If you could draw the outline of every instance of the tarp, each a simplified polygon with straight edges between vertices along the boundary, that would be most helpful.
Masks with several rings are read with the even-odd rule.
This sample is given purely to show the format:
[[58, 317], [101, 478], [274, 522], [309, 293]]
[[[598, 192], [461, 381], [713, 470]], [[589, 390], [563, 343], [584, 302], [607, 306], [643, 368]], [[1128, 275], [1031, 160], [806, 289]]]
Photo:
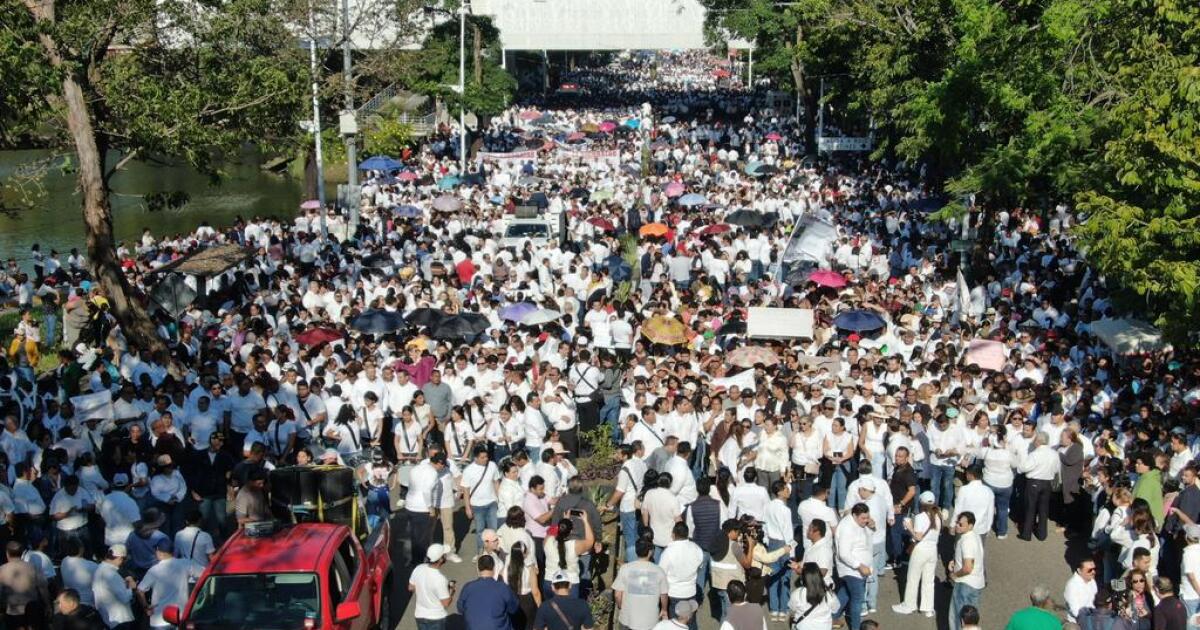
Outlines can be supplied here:
[[150, 274], [158, 274], [168, 272], [172, 272], [191, 275], [214, 276], [240, 264], [255, 254], [255, 250], [235, 244], [222, 244], [200, 250], [184, 257], [171, 262], [150, 272]]
[[1158, 351], [1164, 347], [1160, 331], [1150, 324], [1143, 321], [1125, 318], [1103, 319], [1092, 322], [1089, 326], [1092, 334], [1098, 338], [1106, 345], [1119, 354], [1134, 354]]
[[796, 338], [800, 337], [813, 338], [814, 316], [812, 309], [752, 307], [748, 309], [747, 328], [747, 335], [751, 338]]
[[970, 342], [965, 354], [965, 364], [970, 365], [975, 365], [987, 370], [1000, 371], [1004, 369], [1007, 357], [1005, 345], [999, 341], [978, 339]]
[[112, 392], [107, 389], [97, 393], [81, 395], [69, 398], [75, 409], [75, 417], [83, 421], [95, 418], [102, 420], [113, 420]]
[[836, 228], [831, 224], [821, 221], [812, 221], [806, 226], [801, 234], [790, 241], [782, 257], [784, 263], [794, 263], [807, 260], [816, 263], [820, 266], [827, 266], [829, 259], [833, 252], [837, 234]]

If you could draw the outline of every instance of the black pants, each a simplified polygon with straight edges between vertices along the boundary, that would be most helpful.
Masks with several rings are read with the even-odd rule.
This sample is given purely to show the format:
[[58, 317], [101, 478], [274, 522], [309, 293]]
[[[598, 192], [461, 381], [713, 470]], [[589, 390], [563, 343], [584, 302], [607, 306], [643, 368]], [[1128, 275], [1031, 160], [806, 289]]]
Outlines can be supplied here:
[[1051, 481], [1045, 480], [1027, 479], [1025, 491], [1025, 510], [1021, 532], [1021, 537], [1027, 540], [1034, 534], [1040, 540], [1045, 540], [1047, 536], [1051, 491]]
[[600, 403], [588, 399], [586, 402], [577, 402], [576, 407], [578, 429], [586, 432], [598, 426], [599, 422]]
[[440, 537], [440, 528], [436, 519], [427, 511], [416, 512], [418, 511], [407, 510], [410, 532], [410, 563], [414, 566], [425, 562], [427, 550], [434, 540], [435, 533]]
[[565, 451], [569, 454], [572, 461], [578, 460], [579, 456], [578, 427], [573, 429], [563, 430], [558, 432], [560, 441]]

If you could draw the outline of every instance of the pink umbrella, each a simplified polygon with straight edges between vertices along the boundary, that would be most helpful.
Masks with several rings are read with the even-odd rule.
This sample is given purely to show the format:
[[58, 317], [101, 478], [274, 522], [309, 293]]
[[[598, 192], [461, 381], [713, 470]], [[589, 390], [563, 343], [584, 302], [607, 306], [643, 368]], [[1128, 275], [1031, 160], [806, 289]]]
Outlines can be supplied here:
[[318, 200], [307, 200], [300, 204], [300, 208], [305, 210], [314, 209], [318, 209], [322, 207], [322, 203]]
[[721, 223], [723, 224], [716, 224], [710, 225], [698, 231], [700, 235], [714, 235], [724, 233], [731, 231], [732, 227], [731, 225]]
[[536, 110], [527, 110], [519, 114], [519, 118], [526, 121], [531, 121], [540, 118], [542, 114]]
[[985, 370], [1000, 371], [1004, 368], [1006, 361], [1006, 348], [1004, 344], [998, 341], [990, 340], [973, 340], [966, 349], [965, 360], [966, 365], [975, 365]]
[[600, 131], [607, 133], [612, 132], [617, 126], [615, 122], [611, 121], [605, 121], [600, 123], [598, 127]]
[[816, 270], [809, 275], [808, 280], [815, 283], [820, 286], [832, 288], [841, 288], [846, 286], [847, 282], [844, 276], [832, 270]]
[[685, 190], [685, 186], [679, 182], [670, 182], [665, 188], [665, 194], [670, 198], [681, 196]]
[[766, 139], [770, 141], [778, 141], [782, 139], [781, 134], [774, 132], [772, 132], [766, 135]]
[[573, 132], [567, 136], [567, 141], [571, 142], [585, 139], [585, 134], [581, 132]]
[[412, 181], [419, 179], [419, 176], [415, 173], [411, 171], [403, 171], [396, 177], [401, 181], [407, 182]]

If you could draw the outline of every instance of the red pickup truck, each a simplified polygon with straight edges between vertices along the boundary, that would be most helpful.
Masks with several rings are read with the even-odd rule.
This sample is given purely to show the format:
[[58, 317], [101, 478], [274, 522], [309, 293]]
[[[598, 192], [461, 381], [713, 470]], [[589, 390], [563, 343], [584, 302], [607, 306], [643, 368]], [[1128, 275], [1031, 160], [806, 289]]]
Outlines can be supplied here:
[[166, 621], [186, 630], [294, 630], [306, 628], [328, 630], [394, 630], [388, 599], [392, 588], [389, 525], [384, 519], [361, 545], [348, 526], [328, 523], [306, 523], [291, 525], [256, 523], [241, 529], [222, 546], [201, 576], [184, 609], [171, 605], [163, 610]]

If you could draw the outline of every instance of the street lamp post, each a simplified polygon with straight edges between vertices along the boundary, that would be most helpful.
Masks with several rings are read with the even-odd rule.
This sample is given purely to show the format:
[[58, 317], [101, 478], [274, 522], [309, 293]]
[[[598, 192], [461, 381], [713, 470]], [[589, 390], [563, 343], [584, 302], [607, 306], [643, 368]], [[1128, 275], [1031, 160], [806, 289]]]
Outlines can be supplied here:
[[465, 38], [466, 16], [469, 9], [469, 2], [464, 0], [459, 10], [460, 24], [460, 47], [458, 92], [460, 100], [459, 122], [460, 128], [459, 154], [460, 162], [460, 176], [466, 176], [466, 162], [467, 158], [466, 151], [465, 102]]
[[354, 101], [352, 81], [352, 50], [349, 0], [342, 0], [341, 5], [343, 28], [343, 54], [344, 112], [341, 127], [347, 154], [347, 188], [345, 201], [349, 208], [349, 234], [352, 238], [356, 232], [359, 218], [359, 199], [356, 138], [357, 130], [355, 119]]
[[325, 204], [325, 190], [320, 115], [319, 86], [315, 16], [310, 2], [308, 17], [310, 33], [309, 38], [311, 83], [313, 113], [312, 130], [314, 135], [316, 170], [317, 197], [321, 207], [319, 211], [321, 231], [323, 240], [328, 238]]

